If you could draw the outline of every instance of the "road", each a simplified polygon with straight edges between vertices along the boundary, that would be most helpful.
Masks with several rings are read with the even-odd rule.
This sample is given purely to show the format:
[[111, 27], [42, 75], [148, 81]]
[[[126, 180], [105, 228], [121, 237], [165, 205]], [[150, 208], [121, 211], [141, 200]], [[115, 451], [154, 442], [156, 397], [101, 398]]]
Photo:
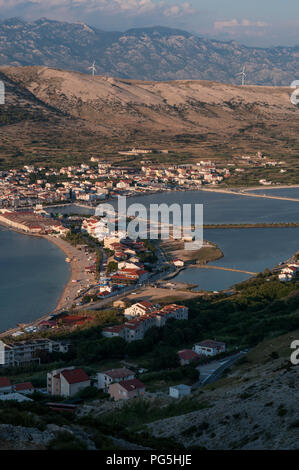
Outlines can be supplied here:
[[192, 386], [192, 388], [198, 388], [205, 385], [211, 384], [215, 382], [220, 379], [224, 371], [232, 366], [236, 362], [246, 354], [245, 350], [231, 356], [218, 361], [214, 361], [208, 364], [201, 366], [197, 368], [200, 372], [200, 379], [197, 383]]
[[[136, 285], [128, 286], [124, 288], [119, 291], [114, 295], [108, 296], [107, 298], [94, 302], [90, 305], [83, 306], [85, 310], [93, 310], [100, 309], [105, 306], [109, 304], [113, 301], [118, 300], [126, 296], [130, 293], [135, 292], [161, 279], [167, 278], [170, 274], [174, 272], [172, 267], [166, 271], [161, 273], [156, 274], [151, 277], [145, 282], [140, 285]], [[82, 310], [82, 306], [78, 307], [77, 306], [77, 310]]]

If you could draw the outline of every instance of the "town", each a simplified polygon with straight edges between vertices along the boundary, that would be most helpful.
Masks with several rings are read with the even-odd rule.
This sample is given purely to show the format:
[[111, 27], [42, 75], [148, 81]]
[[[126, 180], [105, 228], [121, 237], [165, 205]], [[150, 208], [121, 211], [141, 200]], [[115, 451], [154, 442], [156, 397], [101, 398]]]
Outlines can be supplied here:
[[35, 205], [46, 205], [50, 204], [76, 202], [93, 206], [100, 201], [120, 195], [130, 196], [140, 194], [178, 189], [182, 190], [197, 189], [203, 185], [218, 184], [230, 176], [230, 171], [226, 168], [218, 168], [214, 162], [207, 160], [201, 160], [195, 164], [177, 165], [161, 165], [153, 166], [142, 160], [138, 167], [114, 166], [97, 157], [92, 157], [89, 164], [83, 163], [81, 165], [56, 168], [35, 167], [31, 165], [26, 165], [21, 169], [13, 169], [0, 172], [0, 207], [13, 208], [31, 207]]
[[[151, 301], [140, 298], [134, 302], [131, 298], [144, 288], [159, 289], [161, 281], [173, 290], [177, 284], [170, 282], [189, 262], [169, 254], [160, 240], [142, 239], [131, 239], [126, 231], [117, 230], [120, 220], [117, 211], [113, 214], [116, 229], [114, 233], [99, 230], [101, 219], [94, 210], [100, 203], [110, 201], [120, 196], [132, 196], [179, 190], [184, 191], [218, 185], [231, 177], [231, 171], [207, 160], [202, 160], [195, 164], [154, 166], [143, 163], [137, 168], [114, 166], [92, 157], [90, 163], [56, 169], [28, 166], [0, 173], [0, 222], [3, 226], [28, 235], [46, 238], [62, 249], [71, 268], [71, 278], [56, 309], [31, 323], [18, 325], [0, 336], [0, 363], [4, 373], [0, 378], [0, 401], [10, 400], [30, 402], [38, 397], [53, 411], [74, 411], [94, 399], [99, 398], [99, 409], [114, 410], [115, 404], [135, 398], [151, 400], [158, 395], [166, 403], [192, 395], [199, 387], [214, 382], [228, 368], [243, 357], [247, 351], [218, 340], [199, 335], [197, 341], [194, 332], [188, 340], [178, 337], [175, 350], [162, 352], [159, 359], [151, 359], [150, 366], [144, 367], [147, 363], [146, 354], [151, 352], [155, 335], [164, 335], [163, 330], [181, 324], [188, 333], [189, 308], [184, 301], [170, 301], [171, 291], [166, 299]], [[99, 343], [99, 362], [96, 357], [98, 349], [86, 350], [86, 358], [91, 353], [93, 368], [88, 368], [86, 360], [78, 361], [82, 339], [89, 331], [94, 332]], [[296, 280], [299, 267], [295, 258], [278, 267], [270, 274], [283, 283]], [[162, 369], [171, 377], [161, 382], [157, 379]], [[144, 157], [145, 151], [134, 149], [128, 153]], [[58, 365], [50, 371], [47, 365], [54, 363]], [[106, 367], [115, 355], [112, 368]], [[17, 380], [20, 372], [25, 381]], [[138, 350], [142, 358], [139, 363]], [[81, 212], [75, 208], [87, 209]], [[41, 371], [37, 380], [37, 371]]]

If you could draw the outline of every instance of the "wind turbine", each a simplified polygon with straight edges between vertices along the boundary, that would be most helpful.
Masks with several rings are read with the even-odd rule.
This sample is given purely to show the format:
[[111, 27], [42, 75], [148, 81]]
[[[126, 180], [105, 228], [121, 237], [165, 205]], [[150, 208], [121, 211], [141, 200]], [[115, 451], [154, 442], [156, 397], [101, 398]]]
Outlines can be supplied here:
[[94, 60], [92, 64], [89, 68], [88, 66], [88, 69], [91, 70], [92, 76], [94, 77], [96, 69], [95, 65], [95, 61]]
[[243, 68], [241, 72], [236, 75], [243, 77], [242, 78], [242, 86], [246, 85], [245, 84], [245, 80], [247, 76], [246, 72], [245, 74], [246, 67], [244, 65]]

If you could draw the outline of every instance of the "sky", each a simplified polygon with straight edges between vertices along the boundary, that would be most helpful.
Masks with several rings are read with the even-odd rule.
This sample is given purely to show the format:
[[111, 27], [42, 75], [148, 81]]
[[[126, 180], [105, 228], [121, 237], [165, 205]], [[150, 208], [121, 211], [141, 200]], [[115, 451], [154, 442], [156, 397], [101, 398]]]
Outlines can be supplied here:
[[115, 30], [122, 31], [132, 28], [160, 25], [182, 29], [201, 36], [223, 40], [234, 40], [247, 45], [264, 47], [282, 45], [299, 45], [299, 0], [293, 0], [239, 0], [30, 0], [0, 0], [0, 20], [16, 16], [32, 21], [42, 17], [46, 17], [52, 19], [86, 23], [104, 30]]

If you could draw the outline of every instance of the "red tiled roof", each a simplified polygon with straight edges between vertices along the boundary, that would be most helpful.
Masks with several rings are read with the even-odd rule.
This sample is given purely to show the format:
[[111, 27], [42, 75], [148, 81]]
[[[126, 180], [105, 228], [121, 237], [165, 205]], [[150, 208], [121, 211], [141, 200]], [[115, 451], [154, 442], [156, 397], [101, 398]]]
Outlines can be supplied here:
[[69, 384], [73, 384], [83, 382], [90, 380], [89, 379], [88, 375], [85, 373], [83, 369], [79, 368], [78, 369], [64, 370], [61, 373], [66, 380]]
[[123, 330], [124, 329], [124, 325], [113, 325], [115, 326], [111, 326], [103, 328], [103, 331], [108, 332], [118, 333], [119, 332]]
[[186, 350], [179, 351], [178, 354], [180, 358], [181, 359], [186, 360], [190, 360], [188, 361], [194, 360], [200, 357], [199, 356], [196, 352], [195, 352], [191, 350], [186, 349]]
[[6, 377], [0, 377], [0, 388], [3, 387], [7, 387], [11, 386], [11, 381]]
[[140, 380], [136, 379], [132, 379], [132, 380], [123, 381], [120, 383], [121, 387], [125, 388], [128, 392], [132, 391], [136, 389], [141, 389], [145, 388], [145, 386]]
[[130, 376], [135, 375], [134, 372], [126, 368], [117, 368], [119, 369], [114, 369], [102, 372], [102, 374], [108, 375], [110, 377], [114, 379], [118, 378], [122, 378]]
[[25, 383], [20, 383], [15, 385], [14, 387], [16, 392], [20, 391], [29, 390], [34, 390], [34, 388], [31, 382], [23, 382]]
[[140, 301], [142, 302], [138, 302], [138, 303], [134, 305], [141, 305], [139, 306], [143, 307], [147, 309], [148, 308], [152, 308], [153, 306], [154, 305], [150, 302], [146, 301]]

